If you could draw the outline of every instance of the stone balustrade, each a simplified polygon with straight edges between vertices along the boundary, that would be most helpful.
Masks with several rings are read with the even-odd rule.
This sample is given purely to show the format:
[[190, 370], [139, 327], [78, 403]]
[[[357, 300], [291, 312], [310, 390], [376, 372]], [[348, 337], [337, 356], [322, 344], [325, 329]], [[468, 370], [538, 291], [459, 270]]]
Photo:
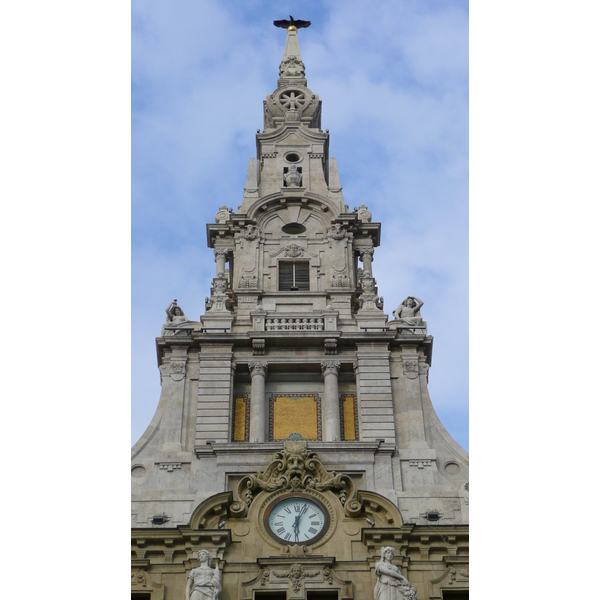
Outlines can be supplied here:
[[283, 317], [275, 318], [267, 317], [265, 323], [265, 327], [266, 331], [324, 331], [324, 317]]

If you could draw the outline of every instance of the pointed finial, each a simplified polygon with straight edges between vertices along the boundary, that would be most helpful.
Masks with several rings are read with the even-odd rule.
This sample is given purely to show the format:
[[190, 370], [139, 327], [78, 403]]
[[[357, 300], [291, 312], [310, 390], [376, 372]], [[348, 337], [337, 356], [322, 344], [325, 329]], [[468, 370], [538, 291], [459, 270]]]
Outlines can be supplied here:
[[305, 67], [302, 61], [297, 36], [297, 29], [310, 27], [311, 21], [295, 20], [290, 14], [290, 20], [282, 20], [274, 21], [275, 26], [283, 28], [287, 28], [287, 37], [282, 60], [280, 64], [279, 73], [280, 78], [295, 78], [302, 79], [305, 75]]

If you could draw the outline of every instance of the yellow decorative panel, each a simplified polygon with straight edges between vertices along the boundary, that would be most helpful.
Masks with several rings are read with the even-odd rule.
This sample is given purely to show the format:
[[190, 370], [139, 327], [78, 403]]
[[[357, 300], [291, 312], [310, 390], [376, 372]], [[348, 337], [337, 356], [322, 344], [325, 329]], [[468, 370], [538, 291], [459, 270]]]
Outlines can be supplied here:
[[341, 395], [340, 397], [341, 427], [342, 439], [346, 441], [354, 441], [358, 439], [358, 427], [357, 410], [356, 397], [353, 395]]
[[233, 405], [233, 416], [232, 420], [233, 426], [232, 441], [237, 442], [249, 441], [249, 399], [245, 396], [238, 396], [234, 398]]
[[316, 394], [273, 394], [270, 399], [269, 406], [269, 440], [280, 440], [298, 436], [308, 440], [321, 440], [321, 412], [320, 397]]

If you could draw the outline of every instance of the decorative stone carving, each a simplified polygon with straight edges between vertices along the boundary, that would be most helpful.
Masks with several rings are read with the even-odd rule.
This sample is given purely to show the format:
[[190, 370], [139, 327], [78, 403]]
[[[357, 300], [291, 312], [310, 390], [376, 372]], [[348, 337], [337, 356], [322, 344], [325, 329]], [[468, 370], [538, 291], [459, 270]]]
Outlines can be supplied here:
[[368, 209], [366, 205], [363, 204], [358, 207], [358, 210], [355, 206], [354, 211], [359, 213], [358, 214], [358, 218], [363, 222], [371, 222], [372, 216], [372, 214]]
[[132, 591], [154, 592], [152, 596], [164, 598], [164, 584], [155, 582], [149, 574], [143, 569], [138, 569], [131, 572], [131, 589]]
[[281, 61], [279, 68], [279, 76], [283, 78], [284, 77], [299, 77], [303, 78], [305, 75], [305, 65], [299, 57], [295, 56], [287, 56]]
[[378, 579], [374, 589], [374, 600], [418, 600], [416, 591], [416, 587], [411, 584], [402, 574], [399, 568], [391, 563], [394, 557], [394, 548], [387, 546], [382, 546], [380, 551], [381, 553], [381, 560], [376, 563], [375, 570]]
[[346, 268], [344, 267], [339, 270], [335, 268], [337, 267], [332, 266], [332, 277], [331, 286], [335, 288], [338, 287], [349, 287], [349, 279], [346, 273]]
[[293, 110], [302, 110], [309, 101], [307, 95], [308, 90], [306, 88], [300, 89], [293, 88], [293, 89], [286, 88], [275, 94], [275, 101], [284, 111], [292, 109]]
[[333, 585], [334, 581], [333, 580], [333, 572], [328, 568], [324, 568], [323, 571], [323, 578], [324, 582], [330, 584], [328, 585]]
[[265, 377], [268, 369], [268, 362], [250, 362], [248, 365], [251, 377], [258, 375]]
[[257, 288], [258, 281], [256, 275], [242, 275], [238, 281], [238, 288], [248, 288], [253, 289]]
[[284, 180], [286, 187], [301, 187], [302, 183], [302, 175], [297, 166], [292, 164], [284, 175]]
[[280, 578], [285, 578], [289, 579], [290, 585], [293, 591], [297, 593], [301, 591], [303, 579], [315, 577], [320, 574], [319, 572], [309, 573], [304, 572], [302, 565], [298, 563], [292, 564], [288, 573], [285, 573], [273, 571], [273, 574]]
[[283, 554], [294, 557], [295, 556], [304, 556], [311, 553], [309, 546], [297, 544], [287, 545], [283, 548]]
[[197, 555], [200, 563], [199, 567], [191, 570], [187, 578], [186, 593], [185, 600], [219, 600], [221, 589], [222, 589], [218, 564], [214, 569], [212, 566], [212, 558], [210, 554], [207, 550], [200, 550]]
[[304, 249], [296, 244], [292, 244], [286, 247], [285, 247], [283, 252], [286, 257], [296, 257], [303, 256], [304, 252]]
[[239, 233], [243, 238], [249, 241], [252, 241], [258, 238], [260, 234], [260, 231], [258, 227], [254, 225], [248, 225]]
[[228, 295], [226, 292], [228, 285], [228, 281], [225, 274], [220, 274], [212, 280], [211, 296], [205, 300], [206, 307], [206, 311], [217, 312], [230, 312], [230, 300]]
[[[161, 384], [165, 376], [170, 376], [172, 380], [176, 381], [180, 381], [184, 378], [185, 374], [185, 360], [175, 360], [171, 359], [170, 361], [166, 361], [161, 364], [159, 368], [161, 375]], [[167, 335], [166, 331], [164, 335]]]
[[287, 122], [297, 122], [301, 121], [301, 113], [297, 110], [295, 108], [291, 108], [285, 112], [284, 119]]
[[173, 472], [173, 470], [177, 470], [182, 468], [182, 463], [180, 462], [165, 462], [163, 463], [159, 463], [159, 469], [161, 470], [165, 470], [168, 472]]
[[425, 467], [430, 467], [432, 464], [431, 460], [426, 459], [422, 460], [418, 459], [419, 460], [410, 460], [409, 462], [409, 466], [412, 467], [417, 467], [418, 469], [422, 469]]
[[321, 364], [322, 374], [323, 378], [326, 375], [331, 373], [337, 375], [342, 364], [338, 361], [322, 361]]
[[337, 223], [333, 223], [330, 227], [328, 227], [326, 231], [329, 236], [334, 239], [338, 241], [344, 239], [347, 235], [341, 224]]
[[215, 219], [216, 223], [226, 223], [230, 218], [230, 211], [225, 204], [219, 208], [219, 209], [215, 216]]
[[364, 310], [383, 310], [383, 297], [379, 297], [377, 293], [376, 281], [372, 276], [364, 275], [360, 278], [359, 285], [363, 289], [363, 294], [358, 299], [359, 309]]
[[328, 355], [333, 355], [337, 354], [337, 339], [335, 338], [327, 338], [324, 340], [325, 354]]
[[252, 340], [253, 355], [256, 356], [261, 356], [265, 354], [265, 339], [260, 339], [256, 338]]
[[394, 318], [407, 324], [420, 324], [422, 321], [420, 310], [424, 303], [416, 297], [408, 296], [398, 307], [393, 313]]
[[415, 359], [405, 359], [403, 362], [403, 372], [406, 377], [410, 379], [416, 379], [419, 375], [418, 361]]
[[368, 261], [369, 263], [372, 262], [374, 255], [374, 249], [372, 248], [367, 248], [369, 249], [365, 249], [360, 252], [360, 257], [363, 262], [363, 263]]
[[283, 450], [274, 454], [273, 459], [264, 472], [242, 478], [238, 486], [238, 495], [249, 507], [252, 502], [255, 490], [262, 490], [270, 492], [282, 489], [287, 489], [296, 491], [302, 489], [313, 489], [318, 491], [333, 490], [345, 490], [348, 497], [352, 497], [354, 493], [354, 484], [348, 475], [329, 472], [323, 467], [316, 453], [307, 449], [306, 441], [285, 441]]

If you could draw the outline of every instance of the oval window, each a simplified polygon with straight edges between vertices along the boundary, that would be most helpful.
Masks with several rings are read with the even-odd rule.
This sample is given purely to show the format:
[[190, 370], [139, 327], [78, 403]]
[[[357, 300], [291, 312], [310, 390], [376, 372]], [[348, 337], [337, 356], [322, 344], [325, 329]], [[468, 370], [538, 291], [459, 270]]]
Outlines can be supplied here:
[[296, 153], [292, 152], [285, 155], [285, 159], [289, 162], [294, 163], [300, 161], [300, 155]]
[[299, 223], [288, 223], [282, 227], [282, 231], [287, 234], [295, 235], [303, 233], [306, 231], [306, 227]]

